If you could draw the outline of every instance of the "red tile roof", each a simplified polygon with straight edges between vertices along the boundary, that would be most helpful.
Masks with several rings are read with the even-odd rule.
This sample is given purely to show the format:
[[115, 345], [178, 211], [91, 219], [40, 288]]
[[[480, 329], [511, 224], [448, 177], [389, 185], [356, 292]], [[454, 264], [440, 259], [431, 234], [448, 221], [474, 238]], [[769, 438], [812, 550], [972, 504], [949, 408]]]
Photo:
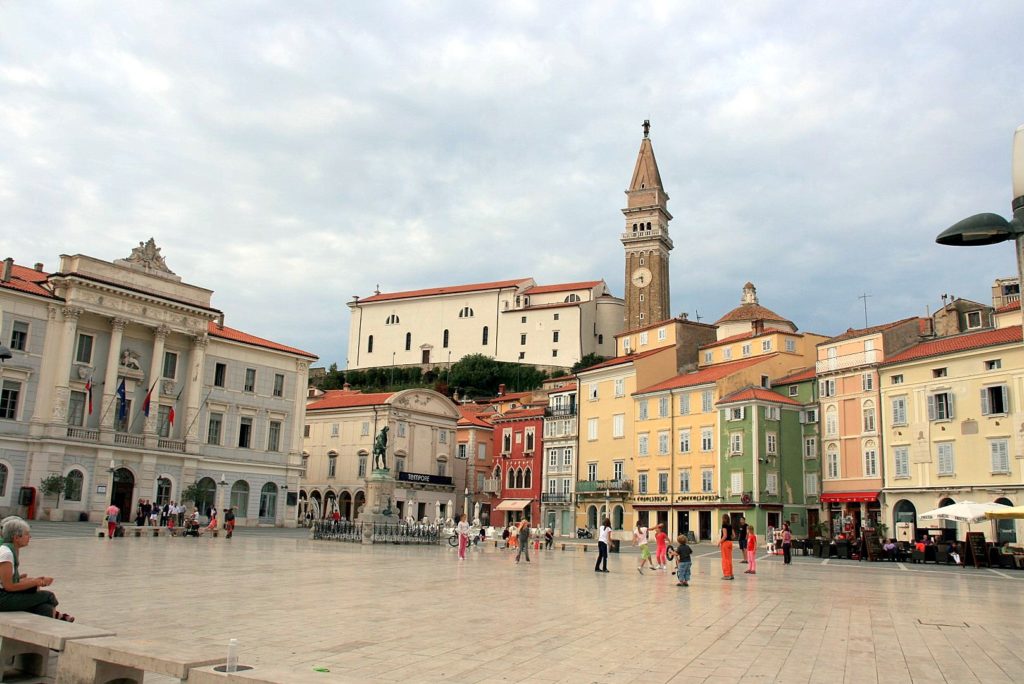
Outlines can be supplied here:
[[209, 334], [213, 336], [233, 341], [283, 352], [304, 356], [313, 359], [318, 359], [317, 355], [295, 348], [284, 345], [268, 340], [225, 326], [218, 326], [216, 322], [209, 322], [208, 327]]
[[311, 411], [379, 405], [383, 404], [395, 393], [373, 393], [365, 394], [356, 391], [334, 390], [328, 390], [320, 400], [307, 404], [306, 411]]
[[732, 362], [713, 365], [694, 372], [681, 374], [662, 382], [635, 392], [634, 396], [642, 394], [705, 384], [714, 382], [733, 373], [779, 355], [775, 353]]
[[579, 371], [578, 374], [587, 372], [598, 369], [619, 365], [637, 360], [671, 348], [672, 347], [662, 347], [639, 353], [629, 354], [612, 358]]
[[1020, 326], [1010, 327], [952, 336], [924, 342], [885, 359], [881, 365], [886, 366], [894, 364], [924, 358], [938, 356], [992, 346], [1022, 342], [1022, 331]]
[[524, 294], [530, 295], [586, 289], [588, 290], [601, 285], [603, 281], [587, 281], [531, 287], [524, 291]]
[[494, 428], [490, 420], [495, 415], [490, 408], [472, 404], [458, 404], [457, 408], [460, 414], [460, 418], [457, 422], [458, 426], [466, 427], [475, 426], [475, 427]]
[[743, 401], [763, 401], [793, 405], [802, 405], [802, 403], [767, 389], [756, 387], [748, 387], [732, 393], [723, 398], [715, 404], [718, 405]]
[[510, 420], [530, 418], [543, 417], [545, 412], [543, 407], [534, 408], [523, 408], [511, 409], [503, 414], [495, 415], [494, 419], [494, 423]]
[[915, 316], [896, 321], [861, 329], [856, 329], [850, 328], [845, 332], [821, 342], [818, 346], [834, 343], [845, 340], [873, 334], [883, 331], [914, 320], [918, 320], [920, 318]]
[[616, 339], [646, 331], [668, 324], [678, 322], [687, 324], [691, 326], [700, 326], [708, 328], [715, 328], [715, 325], [687, 319], [680, 317], [674, 317], [649, 324], [643, 327], [636, 328], [618, 333], [614, 335]]
[[999, 314], [1017, 311], [1021, 311], [1021, 306], [1019, 302], [1013, 302], [1008, 304], [1003, 305], [995, 309], [994, 313]]
[[758, 304], [742, 304], [726, 314], [716, 321], [715, 326], [725, 322], [731, 322], [760, 320], [790, 323], [792, 326], [792, 322], [776, 313]]
[[494, 404], [514, 401], [516, 400], [520, 400], [527, 397], [532, 397], [532, 392], [525, 392], [507, 393], [486, 401], [487, 403]]
[[704, 349], [738, 341], [745, 339], [750, 339], [762, 335], [778, 332], [774, 330], [770, 330], [759, 333], [752, 331], [742, 333], [727, 337], [717, 341], [700, 346], [700, 349]]
[[11, 289], [53, 299], [57, 298], [45, 285], [50, 274], [14, 264], [12, 269], [11, 278], [7, 281], [0, 281], [0, 287]]
[[771, 381], [773, 386], [779, 385], [792, 384], [814, 379], [816, 376], [816, 371], [815, 366], [808, 366], [808, 367], [790, 374], [779, 379]]
[[382, 293], [358, 300], [360, 304], [392, 300], [429, 296], [501, 289], [517, 287], [531, 280], [527, 278], [481, 283], [441, 287], [390, 293]]

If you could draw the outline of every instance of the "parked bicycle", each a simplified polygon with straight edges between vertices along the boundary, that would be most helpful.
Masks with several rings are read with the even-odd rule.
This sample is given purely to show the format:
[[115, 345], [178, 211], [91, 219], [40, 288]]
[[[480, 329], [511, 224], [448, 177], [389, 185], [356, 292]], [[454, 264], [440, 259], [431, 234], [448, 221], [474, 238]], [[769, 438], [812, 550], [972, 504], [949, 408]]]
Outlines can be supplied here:
[[[479, 544], [481, 538], [478, 530], [473, 532], [472, 529], [469, 538], [469, 543], [475, 546]], [[449, 545], [453, 547], [457, 547], [459, 542], [458, 538], [459, 536], [457, 532], [450, 534], [448, 541]]]

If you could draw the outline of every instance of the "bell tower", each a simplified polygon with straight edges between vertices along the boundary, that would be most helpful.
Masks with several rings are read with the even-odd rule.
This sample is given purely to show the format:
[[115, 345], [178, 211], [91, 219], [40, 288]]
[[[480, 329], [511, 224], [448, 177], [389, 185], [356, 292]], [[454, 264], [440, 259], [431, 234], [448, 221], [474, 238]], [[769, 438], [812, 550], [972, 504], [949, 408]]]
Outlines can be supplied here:
[[672, 217], [667, 208], [668, 195], [664, 191], [658, 167], [649, 137], [650, 123], [645, 119], [643, 126], [644, 134], [629, 189], [625, 191], [627, 198], [627, 207], [622, 210], [625, 218], [625, 229], [621, 237], [625, 255], [625, 331], [633, 330], [670, 318], [669, 253], [674, 247], [667, 230]]

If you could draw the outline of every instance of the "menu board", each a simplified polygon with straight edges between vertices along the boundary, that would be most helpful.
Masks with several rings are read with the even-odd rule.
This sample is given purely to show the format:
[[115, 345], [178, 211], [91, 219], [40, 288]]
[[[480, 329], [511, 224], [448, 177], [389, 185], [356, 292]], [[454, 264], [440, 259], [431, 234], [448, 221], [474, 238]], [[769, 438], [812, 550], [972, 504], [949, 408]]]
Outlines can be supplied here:
[[873, 532], [866, 532], [864, 536], [864, 544], [866, 548], [866, 556], [868, 561], [876, 561], [882, 559], [884, 553], [880, 539], [877, 533]]
[[989, 566], [984, 533], [980, 532], [967, 532], [967, 552], [971, 555], [971, 560], [976, 568], [984, 566], [985, 567]]

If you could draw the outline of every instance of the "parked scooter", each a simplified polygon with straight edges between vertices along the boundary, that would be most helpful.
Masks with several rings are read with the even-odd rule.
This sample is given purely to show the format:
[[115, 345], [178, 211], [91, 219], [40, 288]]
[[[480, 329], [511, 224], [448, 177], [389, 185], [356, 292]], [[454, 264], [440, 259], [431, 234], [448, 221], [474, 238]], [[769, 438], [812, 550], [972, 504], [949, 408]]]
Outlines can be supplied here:
[[593, 538], [593, 534], [589, 529], [580, 527], [582, 528], [577, 528], [576, 533], [576, 537], [582, 539], [589, 539]]

